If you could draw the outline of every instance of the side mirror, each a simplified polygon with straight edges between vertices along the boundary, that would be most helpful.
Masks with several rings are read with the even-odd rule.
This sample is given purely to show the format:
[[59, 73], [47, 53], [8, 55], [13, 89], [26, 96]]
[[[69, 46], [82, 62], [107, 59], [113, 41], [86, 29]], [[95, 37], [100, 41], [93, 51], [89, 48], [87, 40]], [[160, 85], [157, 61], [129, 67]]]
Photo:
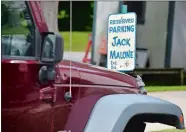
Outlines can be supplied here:
[[64, 46], [64, 42], [62, 36], [58, 34], [47, 34], [44, 39], [43, 41], [42, 48], [41, 57], [41, 61], [45, 63], [59, 63], [63, 58]]

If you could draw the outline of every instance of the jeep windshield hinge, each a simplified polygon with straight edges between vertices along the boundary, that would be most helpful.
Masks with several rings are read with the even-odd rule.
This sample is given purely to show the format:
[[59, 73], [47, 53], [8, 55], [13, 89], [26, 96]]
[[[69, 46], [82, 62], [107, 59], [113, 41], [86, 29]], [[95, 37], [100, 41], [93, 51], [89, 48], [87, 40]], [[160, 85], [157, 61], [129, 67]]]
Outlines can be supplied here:
[[145, 94], [146, 95], [147, 94], [147, 90], [145, 88], [145, 84], [142, 79], [141, 76], [137, 75], [135, 79], [136, 79], [137, 85], [138, 85], [140, 90], [140, 94]]

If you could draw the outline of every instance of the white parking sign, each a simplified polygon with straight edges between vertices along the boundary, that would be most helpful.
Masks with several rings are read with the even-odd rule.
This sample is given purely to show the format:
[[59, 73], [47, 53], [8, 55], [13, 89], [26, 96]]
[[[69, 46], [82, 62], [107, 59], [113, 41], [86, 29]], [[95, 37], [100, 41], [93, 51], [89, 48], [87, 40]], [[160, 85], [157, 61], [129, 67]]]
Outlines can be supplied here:
[[135, 64], [136, 56], [135, 58], [136, 52], [136, 24], [137, 18], [135, 13], [128, 13], [124, 14], [114, 14], [109, 16], [108, 21], [108, 36], [107, 45], [108, 49], [107, 54], [107, 68], [112, 70], [123, 71], [131, 71], [135, 69]]

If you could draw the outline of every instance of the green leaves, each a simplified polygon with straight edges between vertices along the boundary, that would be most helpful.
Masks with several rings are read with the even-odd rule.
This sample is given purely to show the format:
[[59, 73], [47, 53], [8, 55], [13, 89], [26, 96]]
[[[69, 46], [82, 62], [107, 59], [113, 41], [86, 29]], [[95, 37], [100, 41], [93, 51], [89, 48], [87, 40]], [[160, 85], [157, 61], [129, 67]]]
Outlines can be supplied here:
[[65, 10], [61, 10], [58, 15], [58, 19], [68, 18], [69, 16], [66, 12]]

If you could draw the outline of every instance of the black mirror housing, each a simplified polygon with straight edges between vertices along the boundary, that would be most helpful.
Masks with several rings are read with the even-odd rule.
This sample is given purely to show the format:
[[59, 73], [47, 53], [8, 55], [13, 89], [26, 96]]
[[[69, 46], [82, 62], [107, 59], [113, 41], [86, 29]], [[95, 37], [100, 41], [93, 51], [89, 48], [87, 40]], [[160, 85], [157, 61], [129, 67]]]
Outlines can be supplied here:
[[41, 58], [40, 57], [41, 61], [41, 62], [46, 63], [58, 63], [63, 59], [64, 45], [64, 41], [61, 35], [59, 34], [50, 33], [46, 33], [45, 37], [44, 37], [42, 45]]
[[64, 40], [61, 35], [57, 34], [56, 33], [56, 37], [55, 50], [55, 62], [58, 63], [63, 59], [64, 49]]

